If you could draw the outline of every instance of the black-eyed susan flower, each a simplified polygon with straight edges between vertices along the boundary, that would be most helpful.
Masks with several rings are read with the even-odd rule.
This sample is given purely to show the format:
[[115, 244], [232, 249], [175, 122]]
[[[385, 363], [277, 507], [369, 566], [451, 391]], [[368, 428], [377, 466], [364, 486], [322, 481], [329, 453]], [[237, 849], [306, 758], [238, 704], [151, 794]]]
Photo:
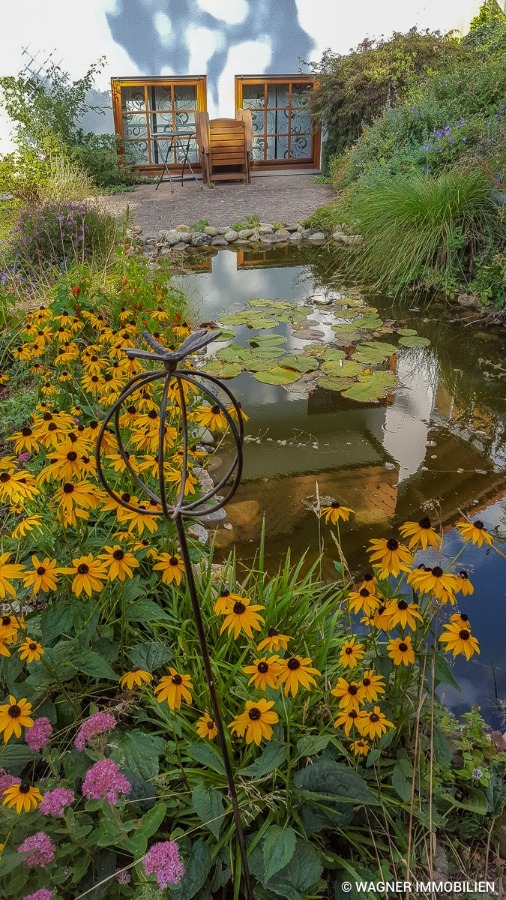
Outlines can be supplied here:
[[32, 569], [27, 569], [23, 579], [23, 583], [25, 587], [31, 587], [34, 593], [53, 591], [57, 589], [58, 583], [58, 576], [62, 571], [58, 566], [57, 560], [53, 559], [45, 558], [41, 561], [36, 555], [32, 555], [31, 559], [32, 565]]
[[[165, 470], [165, 480], [175, 488], [179, 493], [182, 483], [182, 470], [168, 466]], [[184, 488], [184, 496], [191, 494], [195, 494], [196, 492], [197, 479], [193, 476], [189, 470], [187, 470]]]
[[422, 594], [432, 594], [441, 600], [443, 604], [449, 602], [453, 605], [456, 601], [454, 595], [458, 585], [455, 575], [444, 572], [440, 566], [436, 566], [431, 569], [423, 569], [417, 568], [408, 575], [407, 581], [417, 591]]
[[411, 636], [407, 636], [402, 638], [394, 638], [389, 641], [387, 647], [388, 655], [393, 661], [394, 665], [404, 665], [406, 666], [415, 662], [415, 654], [411, 642]]
[[333, 724], [334, 728], [343, 727], [346, 735], [349, 736], [352, 729], [357, 729], [357, 721], [359, 713], [354, 708], [349, 710], [341, 710]]
[[220, 406], [216, 405], [212, 406], [200, 405], [191, 413], [191, 420], [212, 431], [225, 431], [228, 426], [228, 421]]
[[355, 636], [345, 642], [340, 651], [339, 664], [347, 668], [354, 668], [363, 658], [365, 654], [365, 650], [362, 644], [357, 642]]
[[356, 614], [363, 611], [366, 615], [370, 616], [380, 604], [380, 599], [376, 596], [366, 587], [362, 587], [359, 591], [351, 591], [348, 595], [348, 602], [350, 611]]
[[80, 481], [76, 482], [65, 482], [54, 494], [54, 503], [57, 504], [57, 516], [65, 528], [69, 526], [77, 527], [77, 518], [85, 520], [89, 518], [89, 514], [88, 510], [96, 510], [100, 505], [100, 494], [95, 486], [86, 481]]
[[[123, 509], [121, 519], [118, 511], [117, 516], [118, 520], [128, 524], [128, 530], [132, 532], [136, 530], [140, 537], [146, 529], [151, 533], [157, 531], [159, 523], [154, 515], [150, 513], [150, 510], [160, 509], [160, 505], [151, 499], [146, 502], [138, 502], [136, 511], [133, 510]], [[130, 502], [134, 503], [134, 497]]]
[[364, 739], [357, 739], [350, 744], [350, 749], [352, 753], [356, 756], [365, 756], [369, 754], [370, 744]]
[[92, 554], [73, 559], [73, 566], [60, 570], [65, 574], [74, 575], [71, 588], [73, 593], [79, 596], [84, 591], [89, 597], [94, 592], [101, 592], [108, 577], [105, 564], [98, 559], [94, 559]]
[[417, 604], [408, 602], [404, 599], [393, 599], [388, 602], [384, 615], [388, 615], [390, 619], [388, 629], [394, 628], [399, 626], [404, 629], [408, 627], [415, 630], [419, 622], [424, 621], [419, 611]]
[[198, 735], [203, 739], [213, 740], [218, 735], [218, 729], [213, 718], [206, 712], [206, 713], [197, 720], [195, 727]]
[[442, 541], [442, 537], [435, 531], [429, 518], [425, 516], [417, 522], [413, 521], [409, 521], [400, 526], [399, 531], [402, 537], [405, 539], [409, 538], [408, 548], [411, 550], [415, 547], [420, 546], [424, 551], [429, 546], [438, 549], [441, 545]]
[[133, 569], [139, 567], [140, 563], [132, 553], [125, 551], [117, 544], [112, 546], [104, 546], [104, 553], [99, 555], [99, 559], [103, 560], [108, 569], [108, 580], [112, 581], [116, 579], [123, 581], [127, 578], [133, 578]]
[[29, 663], [35, 661], [39, 661], [44, 653], [44, 650], [40, 643], [33, 639], [27, 637], [23, 643], [18, 647], [19, 657], [21, 660], [25, 660]]
[[27, 471], [23, 469], [16, 471], [2, 471], [0, 474], [0, 500], [6, 502], [23, 506], [26, 501], [34, 498], [39, 492], [36, 486], [34, 477]]
[[40, 445], [34, 436], [34, 431], [28, 426], [26, 426], [6, 439], [10, 441], [14, 441], [14, 450], [17, 455], [25, 451], [32, 453], [38, 453]]
[[373, 711], [360, 711], [357, 720], [357, 727], [360, 733], [363, 737], [373, 739], [376, 737], [380, 737], [386, 732], [388, 728], [395, 728], [394, 724], [387, 719], [385, 715], [378, 706], [374, 706]]
[[17, 564], [12, 564], [8, 562], [10, 554], [7, 552], [0, 555], [0, 599], [4, 599], [8, 593], [11, 597], [16, 597], [16, 591], [10, 581], [20, 580], [23, 576], [25, 572], [24, 566]]
[[19, 784], [13, 784], [3, 792], [2, 799], [2, 804], [10, 809], [14, 809], [17, 814], [34, 810], [43, 801], [43, 796], [39, 789], [27, 782], [22, 782]]
[[461, 593], [465, 596], [474, 594], [474, 587], [469, 579], [468, 573], [465, 569], [461, 569], [455, 577], [457, 581], [456, 593]]
[[190, 675], [182, 675], [178, 673], [176, 669], [168, 666], [170, 675], [161, 677], [158, 684], [154, 689], [154, 693], [159, 703], [166, 701], [171, 709], [180, 709], [182, 700], [191, 706], [193, 699], [190, 690], [194, 690]]
[[386, 539], [372, 539], [368, 551], [372, 565], [379, 570], [378, 577], [382, 579], [386, 578], [390, 575], [396, 576], [402, 571], [408, 571], [413, 562], [413, 557], [410, 551], [394, 538]]
[[14, 616], [8, 613], [3, 613], [0, 619], [0, 641], [4, 641], [7, 643], [13, 643], [17, 637], [18, 631], [25, 628], [25, 622], [23, 616]]
[[162, 572], [162, 580], [165, 584], [169, 584], [173, 582], [177, 585], [179, 585], [185, 572], [185, 567], [182, 558], [177, 554], [171, 554], [164, 552], [158, 554], [157, 561], [152, 569]]
[[6, 657], [7, 658], [11, 656], [11, 654], [6, 645], [8, 640], [4, 639], [0, 639], [0, 656]]
[[153, 679], [152, 673], [135, 666], [132, 669], [122, 675], [119, 680], [120, 687], [124, 690], [131, 690], [144, 684], [149, 684]]
[[388, 608], [388, 604], [386, 602], [382, 602], [375, 612], [372, 618], [372, 626], [383, 631], [388, 631], [391, 626], [391, 613]]
[[235, 603], [244, 601], [244, 597], [225, 588], [223, 588], [220, 593], [213, 607], [215, 614], [220, 615], [225, 615], [229, 614], [234, 604]]
[[348, 710], [354, 709], [358, 711], [361, 704], [364, 698], [364, 694], [360, 682], [348, 682], [345, 678], [339, 677], [336, 686], [331, 690], [331, 694], [339, 698], [339, 704], [340, 708]]
[[379, 695], [385, 693], [384, 679], [383, 676], [375, 674], [373, 670], [370, 669], [365, 671], [360, 683], [364, 701], [371, 702], [377, 700]]
[[350, 514], [354, 512], [352, 509], [341, 505], [338, 501], [332, 501], [329, 505], [321, 508], [320, 513], [320, 517], [324, 517], [326, 523], [336, 524], [339, 520], [348, 521]]
[[43, 530], [43, 521], [41, 516], [37, 514], [33, 514], [20, 520], [13, 530], [11, 535], [13, 539], [18, 540], [26, 536], [29, 532], [35, 528], [39, 530]]
[[464, 627], [457, 621], [445, 625], [443, 633], [439, 637], [439, 641], [446, 644], [446, 651], [452, 651], [453, 656], [460, 654], [465, 655], [468, 661], [474, 653], [480, 653], [478, 642], [471, 634], [470, 626]]
[[268, 740], [272, 738], [273, 732], [272, 725], [279, 721], [279, 717], [277, 713], [273, 711], [274, 701], [268, 701], [263, 698], [257, 701], [247, 701], [245, 705], [245, 711], [231, 722], [229, 727], [233, 733], [245, 738], [247, 744], [254, 743], [258, 746], [263, 739]]
[[257, 648], [258, 652], [265, 650], [269, 652], [278, 652], [280, 649], [287, 650], [289, 642], [293, 640], [293, 638], [287, 635], [282, 634], [274, 627], [270, 627], [267, 633], [267, 637], [263, 639], [258, 643]]
[[480, 547], [485, 543], [490, 546], [493, 542], [493, 536], [486, 532], [484, 524], [481, 520], [477, 520], [474, 522], [459, 522], [456, 524], [456, 528], [465, 541], [470, 541]]
[[267, 687], [277, 688], [277, 680], [280, 670], [279, 657], [276, 655], [268, 658], [264, 657], [254, 660], [253, 664], [243, 667], [244, 673], [252, 675], [247, 685], [254, 685], [258, 690], [265, 691]]
[[460, 628], [465, 628], [471, 631], [471, 624], [468, 615], [463, 613], [459, 613], [457, 614], [452, 614], [450, 617], [450, 622], [458, 624]]
[[191, 327], [186, 320], [180, 321], [178, 320], [172, 324], [172, 329], [178, 338], [183, 339], [187, 337], [191, 334]]
[[227, 630], [229, 635], [233, 633], [235, 640], [242, 631], [249, 637], [253, 638], [253, 630], [260, 631], [265, 620], [259, 615], [258, 611], [264, 609], [264, 605], [252, 604], [250, 598], [244, 597], [240, 600], [236, 601], [226, 614], [226, 617], [220, 629], [220, 634]]
[[290, 693], [294, 697], [297, 693], [300, 685], [309, 690], [317, 684], [313, 676], [322, 674], [315, 668], [311, 667], [311, 659], [297, 655], [284, 659], [280, 659], [279, 663], [280, 669], [278, 677], [278, 687], [284, 686], [284, 692], [287, 697]]
[[26, 698], [16, 699], [13, 695], [9, 695], [9, 702], [5, 704], [0, 705], [0, 733], [3, 733], [3, 742], [7, 743], [12, 736], [19, 738], [22, 732], [22, 727], [30, 728], [33, 724], [33, 720], [30, 716], [32, 705]]
[[364, 588], [368, 589], [371, 594], [377, 594], [377, 580], [374, 574], [369, 572], [365, 572], [362, 577], [362, 581], [355, 590], [359, 591]]

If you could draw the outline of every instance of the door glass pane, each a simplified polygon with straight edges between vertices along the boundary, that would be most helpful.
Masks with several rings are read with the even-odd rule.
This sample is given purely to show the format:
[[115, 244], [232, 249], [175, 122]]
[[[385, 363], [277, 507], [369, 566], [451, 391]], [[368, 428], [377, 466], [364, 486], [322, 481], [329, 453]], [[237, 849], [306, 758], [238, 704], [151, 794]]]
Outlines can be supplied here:
[[140, 86], [133, 87], [121, 87], [121, 101], [123, 110], [129, 112], [133, 112], [145, 109], [145, 98], [144, 87]]
[[175, 85], [174, 90], [174, 104], [176, 109], [187, 109], [193, 110], [197, 109], [197, 90], [196, 86], [186, 85]]
[[167, 162], [170, 164], [174, 164], [174, 153], [170, 140], [160, 138], [155, 140], [151, 141], [151, 155], [153, 164], [158, 165], [162, 165], [165, 163], [167, 156], [167, 151], [169, 154]]
[[309, 105], [310, 96], [309, 91], [312, 86], [309, 83], [305, 84], [292, 84], [292, 107], [308, 107]]
[[311, 118], [308, 112], [304, 110], [293, 109], [291, 114], [290, 127], [291, 134], [310, 134], [312, 130]]
[[284, 159], [288, 158], [288, 136], [282, 135], [278, 135], [276, 139], [276, 159]]
[[310, 134], [303, 134], [299, 135], [292, 135], [291, 139], [290, 154], [290, 158], [295, 159], [310, 159], [312, 156], [312, 138]]
[[132, 141], [125, 143], [125, 156], [126, 160], [129, 165], [149, 165], [148, 150], [148, 146], [147, 141]]
[[[185, 158], [186, 146], [186, 139], [182, 142], [178, 142], [176, 152], [176, 156], [178, 163], [182, 164]], [[193, 139], [190, 143], [188, 154], [188, 158], [191, 163], [198, 162], [198, 149], [195, 141]]]
[[282, 83], [278, 84], [276, 83], [268, 84], [267, 97], [267, 105], [269, 108], [274, 107], [288, 107], [289, 103], [289, 88], [288, 84]]
[[267, 139], [265, 150], [265, 159], [272, 160], [277, 158], [276, 153], [276, 138], [270, 135]]
[[157, 110], [165, 110], [167, 111], [172, 109], [172, 104], [171, 89], [170, 85], [157, 85], [148, 88], [150, 107]]
[[243, 100], [242, 102], [243, 108], [256, 109], [264, 109], [264, 89], [263, 85], [243, 85]]
[[289, 130], [289, 125], [290, 121], [289, 114], [289, 110], [284, 109], [282, 110], [277, 110], [275, 114], [276, 126], [276, 132], [283, 134], [287, 134]]
[[265, 140], [263, 136], [254, 137], [252, 147], [251, 155], [252, 159], [259, 160], [263, 160], [264, 158]]
[[268, 110], [265, 114], [266, 122], [266, 129], [268, 134], [272, 134], [276, 133], [277, 128], [276, 127], [276, 119], [277, 121], [276, 111], [272, 110]]
[[166, 113], [153, 113], [150, 117], [150, 128], [152, 134], [162, 133], [168, 131], [172, 131], [174, 127], [173, 124], [173, 117], [171, 112]]
[[264, 131], [264, 111], [252, 111], [252, 129], [254, 134], [260, 132]]
[[190, 131], [195, 132], [196, 128], [195, 123], [195, 114], [192, 112], [184, 112], [180, 111], [175, 114], [176, 128], [178, 130], [186, 130]]
[[125, 140], [129, 140], [133, 138], [141, 138], [147, 136], [147, 123], [145, 113], [143, 113], [128, 115], [123, 116], [123, 131]]

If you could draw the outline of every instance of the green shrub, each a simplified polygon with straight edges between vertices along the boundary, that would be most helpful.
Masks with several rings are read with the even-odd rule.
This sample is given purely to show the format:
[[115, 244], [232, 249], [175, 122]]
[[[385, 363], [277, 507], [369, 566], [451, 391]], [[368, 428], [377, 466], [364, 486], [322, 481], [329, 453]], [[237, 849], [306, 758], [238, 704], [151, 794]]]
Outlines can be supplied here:
[[112, 188], [117, 186], [132, 185], [139, 183], [140, 179], [137, 172], [128, 166], [122, 152], [122, 143], [119, 136], [106, 134], [98, 135], [90, 133], [88, 134], [80, 134], [78, 140], [71, 145], [70, 152], [71, 159], [91, 178], [98, 187], [105, 188]]
[[209, 226], [210, 223], [206, 220], [200, 219], [202, 220], [199, 220], [191, 226], [192, 230], [200, 233], [204, 232], [205, 228]]
[[63, 154], [59, 153], [52, 153], [48, 162], [47, 179], [39, 185], [39, 192], [42, 202], [53, 201], [81, 201], [96, 195], [96, 185], [91, 177]]

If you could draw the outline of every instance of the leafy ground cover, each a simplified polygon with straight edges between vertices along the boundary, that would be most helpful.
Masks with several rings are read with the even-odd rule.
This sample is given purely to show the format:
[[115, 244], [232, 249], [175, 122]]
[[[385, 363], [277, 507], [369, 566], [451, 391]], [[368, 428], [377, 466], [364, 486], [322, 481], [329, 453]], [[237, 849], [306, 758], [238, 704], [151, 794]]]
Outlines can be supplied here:
[[[106, 431], [101, 461], [110, 482], [137, 511], [124, 508], [103, 492], [96, 475], [95, 444], [104, 414], [144, 363], [126, 358], [123, 347], [142, 345], [142, 329], [148, 327], [164, 345], [176, 347], [191, 331], [183, 296], [172, 288], [168, 272], [127, 253], [119, 255], [110, 289], [97, 289], [83, 269], [71, 271], [57, 284], [50, 303], [25, 314], [11, 313], [3, 335], [2, 391], [24, 389], [24, 400], [0, 457], [0, 499], [4, 507], [0, 560], [0, 682], [0, 800], [2, 890], [8, 899], [63, 900], [87, 896], [113, 898], [239, 898], [244, 896], [240, 857], [182, 559], [172, 524], [149, 515], [157, 501], [141, 498], [111, 432]], [[433, 875], [443, 862], [446, 872], [493, 878], [499, 873], [498, 822], [506, 802], [504, 741], [473, 710], [458, 723], [438, 701], [438, 686], [455, 683], [448, 658], [479, 654], [479, 623], [458, 612], [458, 597], [474, 593], [472, 583], [455, 558], [448, 561], [441, 530], [426, 518], [404, 525], [398, 535], [370, 542], [361, 575], [348, 572], [340, 538], [352, 513], [344, 498], [321, 498], [315, 508], [315, 527], [334, 536], [336, 580], [322, 583], [317, 564], [304, 574], [304, 560], [284, 560], [276, 576], [265, 574], [262, 545], [250, 570], [233, 557], [219, 567], [196, 541], [191, 551], [244, 824], [255, 899], [340, 897], [342, 881]], [[160, 392], [153, 381], [123, 406], [119, 422], [131, 468], [156, 489]], [[185, 396], [192, 436], [185, 490], [189, 499], [199, 496], [208, 454], [198, 442], [203, 428], [209, 428], [226, 448], [226, 419], [189, 386]], [[181, 489], [181, 397], [170, 390], [163, 464], [170, 498]], [[238, 316], [264, 320], [252, 342], [278, 364], [279, 339], [262, 333], [282, 319], [302, 326], [301, 313], [260, 302]], [[457, 523], [462, 540], [502, 554], [478, 520]], [[362, 339], [354, 366], [373, 365], [391, 348]], [[344, 325], [365, 311], [348, 301]], [[323, 364], [344, 362], [337, 347]], [[425, 553], [422, 565], [413, 559], [418, 548]]]

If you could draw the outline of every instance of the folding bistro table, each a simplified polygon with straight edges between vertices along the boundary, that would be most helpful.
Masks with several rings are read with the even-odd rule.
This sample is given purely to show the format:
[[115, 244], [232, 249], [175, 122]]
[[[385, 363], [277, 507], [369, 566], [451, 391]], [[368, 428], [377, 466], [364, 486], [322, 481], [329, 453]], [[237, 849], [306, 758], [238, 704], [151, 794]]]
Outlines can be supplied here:
[[174, 191], [172, 178], [168, 163], [170, 155], [174, 149], [176, 153], [179, 147], [183, 152], [183, 163], [181, 175], [181, 185], [183, 185], [183, 179], [186, 166], [188, 167], [194, 179], [202, 190], [202, 185], [199, 181], [192, 167], [189, 157], [190, 143], [192, 138], [195, 136], [193, 131], [178, 130], [180, 131], [166, 131], [156, 139], [168, 141], [167, 149], [161, 175], [155, 189], [157, 190], [161, 182], [165, 180], [164, 175], [167, 174], [171, 189], [171, 194]]

